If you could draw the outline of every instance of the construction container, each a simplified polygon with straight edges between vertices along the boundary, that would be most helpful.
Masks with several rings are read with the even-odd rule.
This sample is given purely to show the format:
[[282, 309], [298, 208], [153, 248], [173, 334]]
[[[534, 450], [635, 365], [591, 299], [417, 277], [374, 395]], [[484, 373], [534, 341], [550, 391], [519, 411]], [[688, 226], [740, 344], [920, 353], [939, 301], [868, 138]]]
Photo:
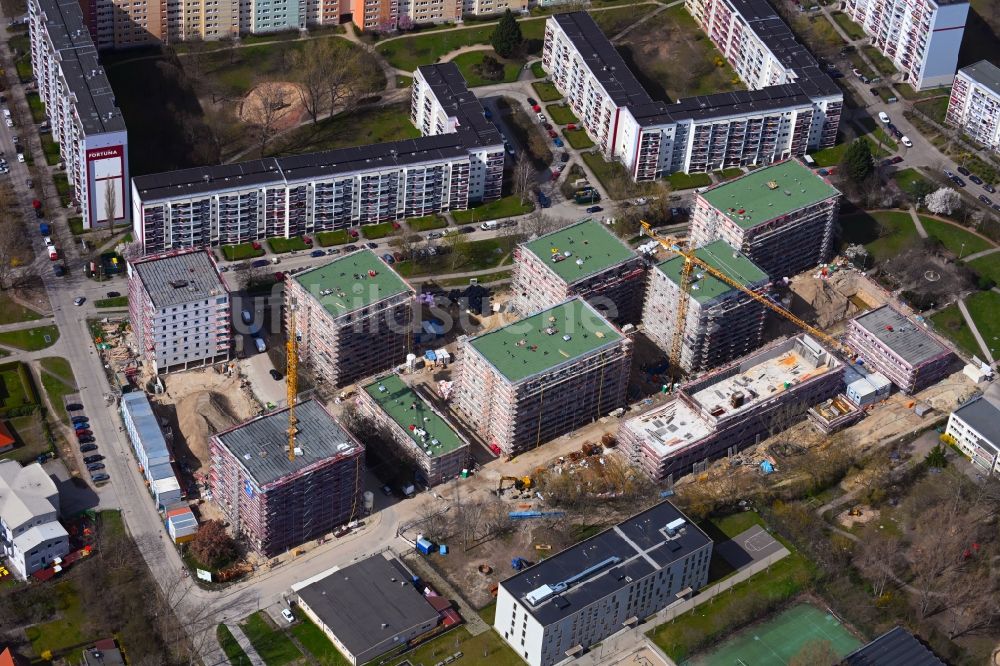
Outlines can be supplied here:
[[433, 544], [429, 541], [423, 538], [418, 538], [416, 542], [416, 548], [420, 553], [425, 555], [429, 555], [434, 548]]
[[438, 551], [440, 555], [447, 555], [448, 551], [448, 547], [444, 544], [440, 544], [439, 547], [439, 551]]
[[374, 507], [374, 493], [371, 491], [365, 491], [363, 494], [363, 504], [365, 511], [370, 513]]

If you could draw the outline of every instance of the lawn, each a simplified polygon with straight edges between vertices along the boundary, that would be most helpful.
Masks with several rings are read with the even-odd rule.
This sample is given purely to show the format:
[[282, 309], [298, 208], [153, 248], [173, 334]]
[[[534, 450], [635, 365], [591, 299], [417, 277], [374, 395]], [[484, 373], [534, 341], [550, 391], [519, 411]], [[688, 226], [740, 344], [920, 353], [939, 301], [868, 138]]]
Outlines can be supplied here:
[[75, 386], [76, 384], [75, 376], [71, 366], [67, 360], [60, 357], [48, 357], [40, 359], [40, 364], [44, 370], [66, 383]]
[[965, 299], [966, 306], [981, 335], [995, 358], [1000, 357], [1000, 294], [992, 291], [974, 293]]
[[239, 261], [263, 256], [265, 252], [263, 248], [255, 249], [252, 243], [244, 243], [236, 245], [225, 245], [220, 248], [224, 257], [228, 261]]
[[914, 199], [922, 197], [936, 188], [915, 168], [908, 168], [896, 172], [892, 175], [892, 179], [902, 191]]
[[420, 232], [443, 228], [447, 226], [447, 220], [439, 215], [433, 214], [431, 215], [408, 219], [407, 223], [411, 230], [415, 232]]
[[744, 174], [743, 170], [739, 168], [729, 168], [714, 172], [714, 173], [719, 180], [729, 180], [734, 179]]
[[882, 77], [888, 78], [897, 73], [897, 69], [891, 59], [884, 55], [876, 48], [870, 45], [865, 45], [863, 49], [864, 54], [870, 59], [879, 72]]
[[385, 666], [397, 666], [406, 662], [410, 664], [422, 664], [429, 666], [440, 663], [449, 656], [457, 652], [462, 652], [464, 657], [456, 661], [457, 665], [472, 664], [481, 664], [491, 666], [523, 666], [524, 662], [492, 629], [477, 636], [472, 636], [467, 628], [460, 626], [433, 639], [404, 654], [387, 661]]
[[59, 619], [25, 629], [25, 635], [31, 643], [35, 653], [39, 655], [48, 650], [56, 653], [66, 650], [72, 650], [67, 654], [60, 655], [69, 663], [79, 663], [81, 654], [80, 647], [91, 637], [84, 633], [85, 629], [89, 624], [87, 611], [82, 605], [73, 581], [61, 581], [51, 589], [57, 608], [61, 615]]
[[940, 124], [944, 124], [950, 97], [944, 96], [921, 101], [914, 104], [915, 108], [922, 112]]
[[15, 302], [7, 293], [0, 292], [0, 324], [8, 324], [29, 321], [33, 321], [41, 318], [40, 314]]
[[394, 230], [394, 223], [390, 221], [376, 224], [369, 224], [361, 226], [361, 235], [370, 240], [381, 239], [393, 234]]
[[[643, 5], [629, 5], [611, 8], [605, 11], [593, 12], [591, 16], [604, 33], [610, 39], [629, 26], [656, 9], [656, 5], [650, 4]], [[643, 30], [642, 25], [635, 30]]]
[[96, 300], [94, 304], [96, 308], [118, 308], [127, 307], [128, 303], [128, 296], [120, 296], [118, 297], [114, 297]]
[[934, 88], [922, 91], [917, 91], [910, 85], [906, 83], [898, 83], [894, 86], [906, 100], [921, 100], [942, 95], [947, 99], [949, 99], [951, 87], [942, 87]]
[[305, 243], [302, 237], [282, 238], [284, 237], [275, 237], [267, 239], [267, 244], [273, 253], [280, 254], [296, 251], [308, 250], [311, 247]]
[[[444, 55], [461, 47], [489, 43], [495, 24], [489, 23], [474, 27], [414, 35], [390, 40], [376, 46], [376, 50], [386, 59], [391, 66], [407, 71], [413, 71], [422, 65], [436, 62]], [[540, 43], [544, 35], [544, 19], [519, 20], [522, 34], [526, 40], [536, 40]]]
[[[516, 81], [522, 66], [520, 62], [500, 58], [493, 50], [471, 51], [458, 55], [452, 60], [459, 68], [466, 80], [469, 87], [475, 87]], [[485, 78], [481, 71], [482, 60], [487, 56], [491, 56], [503, 65], [502, 78]]]
[[554, 124], [562, 125], [573, 124], [579, 124], [579, 121], [568, 105], [549, 104], [545, 109], [547, 115]]
[[60, 162], [61, 158], [58, 144], [56, 144], [52, 138], [50, 133], [40, 134], [40, 140], [46, 162], [48, 166], [55, 166]]
[[397, 272], [404, 276], [421, 276], [485, 270], [511, 263], [511, 239], [485, 239], [468, 242], [464, 257], [455, 258], [454, 254], [437, 255], [418, 262], [408, 261], [398, 262], [394, 266]]
[[871, 214], [863, 213], [840, 217], [841, 238], [844, 243], [851, 244], [859, 243], [864, 245], [876, 262], [885, 260], [896, 255], [906, 246], [916, 242], [919, 238], [909, 213], [903, 212], [880, 212]]
[[23, 368], [30, 378], [30, 369], [17, 362], [12, 363], [4, 363], [5, 368], [0, 371], [0, 405], [5, 411], [35, 404], [36, 400], [32, 393], [32, 387], [26, 386], [18, 370], [19, 366]]
[[644, 193], [642, 186], [634, 182], [623, 165], [618, 162], [607, 162], [599, 152], [592, 152], [582, 153], [583, 160], [600, 182], [608, 196], [615, 200], [634, 197]]
[[265, 618], [263, 611], [258, 611], [246, 619], [242, 626], [244, 631], [254, 648], [268, 666], [283, 666], [294, 661], [302, 656], [300, 651], [291, 640], [279, 629], [273, 628]]
[[991, 278], [1000, 285], [1000, 253], [994, 253], [969, 262], [966, 264], [980, 275]]
[[346, 230], [342, 230], [316, 232], [315, 236], [315, 240], [320, 246], [325, 247], [350, 243], [351, 237]]
[[217, 626], [217, 639], [232, 666], [250, 666], [252, 662], [250, 660], [228, 628], [223, 623]]
[[953, 304], [930, 316], [930, 320], [938, 333], [948, 338], [968, 354], [982, 357], [982, 352], [971, 330], [966, 323], [957, 305]]
[[12, 347], [26, 351], [36, 351], [49, 347], [59, 339], [59, 328], [53, 324], [39, 327], [14, 331], [0, 332], [0, 345]]
[[[64, 359], [57, 357], [42, 359], [43, 368], [47, 362], [59, 373], [58, 375], [47, 370], [40, 373], [41, 383], [59, 419], [65, 423], [69, 424], [69, 416], [65, 409], [65, 396], [77, 392], [76, 380], [72, 376], [72, 370], [67, 364], [63, 367]], [[64, 380], [66, 370], [70, 373], [68, 381]]]
[[54, 184], [62, 206], [67, 207], [70, 205], [72, 188], [65, 173], [59, 172], [52, 175]]
[[11, 418], [7, 421], [8, 426], [17, 442], [14, 449], [0, 455], [0, 460], [9, 459], [17, 461], [23, 465], [35, 462], [40, 455], [52, 450], [49, 440], [49, 432], [43, 421], [41, 411], [30, 414]]
[[[811, 154], [818, 167], [825, 167], [836, 166], [841, 163], [850, 144], [850, 141], [844, 141], [833, 146]], [[865, 139], [869, 142], [872, 154], [876, 158], [890, 154], [887, 149], [891, 143], [892, 150], [896, 150], [896, 145], [883, 131], [883, 149], [880, 154], [877, 144], [871, 137], [866, 135]], [[881, 132], [882, 128], [873, 128]]]
[[26, 97], [33, 120], [36, 124], [44, 122], [46, 119], [44, 104], [37, 92], [29, 91], [26, 95]]
[[70, 230], [73, 235], [80, 235], [86, 231], [83, 226], [83, 222], [82, 217], [70, 217], [67, 221], [68, 226]]
[[314, 659], [310, 663], [322, 666], [350, 666], [350, 662], [344, 657], [323, 632], [307, 617], [296, 608], [295, 614], [299, 622], [290, 628], [290, 632]]
[[538, 99], [545, 103], [562, 99], [563, 95], [558, 90], [554, 84], [540, 81], [532, 83], [532, 86], [536, 92]]
[[945, 247], [957, 256], [964, 257], [995, 246], [990, 242], [955, 225], [925, 216], [920, 216], [923, 225], [928, 234], [940, 240]]
[[531, 68], [532, 74], [537, 78], [545, 78], [547, 75], [543, 68], [542, 61], [536, 61], [532, 63]]
[[570, 146], [576, 149], [581, 150], [593, 147], [595, 144], [586, 133], [585, 130], [581, 129], [571, 130], [563, 129], [562, 132]]
[[519, 195], [509, 195], [496, 200], [479, 204], [467, 210], [453, 212], [452, 214], [457, 224], [461, 225], [528, 214], [534, 209], [534, 203], [529, 199], [522, 205]]
[[855, 23], [845, 14], [841, 12], [832, 12], [831, 15], [834, 20], [852, 40], [856, 40], [864, 38], [865, 36], [864, 30], [859, 25]]
[[676, 172], [669, 175], [668, 179], [674, 190], [683, 190], [708, 186], [712, 184], [712, 180], [708, 174], [702, 173], [689, 174], [681, 172]]
[[344, 113], [322, 120], [316, 124], [308, 123], [291, 132], [269, 147], [267, 152], [273, 155], [284, 155], [352, 147], [399, 140], [419, 138], [421, 134], [409, 121], [409, 102], [377, 108], [370, 108]]

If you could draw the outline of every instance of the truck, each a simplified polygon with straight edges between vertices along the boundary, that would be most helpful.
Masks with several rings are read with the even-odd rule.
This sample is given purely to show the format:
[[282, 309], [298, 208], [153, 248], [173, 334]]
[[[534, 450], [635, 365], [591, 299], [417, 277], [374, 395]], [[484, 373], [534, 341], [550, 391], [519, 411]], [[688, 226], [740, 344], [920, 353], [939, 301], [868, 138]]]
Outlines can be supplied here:
[[42, 236], [50, 236], [51, 230], [50, 225], [44, 221], [39, 224], [39, 231]]

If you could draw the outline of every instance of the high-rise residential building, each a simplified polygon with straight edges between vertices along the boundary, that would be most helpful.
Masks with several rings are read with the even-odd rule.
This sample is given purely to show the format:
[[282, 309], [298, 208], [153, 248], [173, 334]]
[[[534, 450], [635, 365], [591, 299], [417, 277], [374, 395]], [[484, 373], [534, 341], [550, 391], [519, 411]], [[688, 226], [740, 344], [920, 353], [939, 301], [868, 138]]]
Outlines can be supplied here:
[[945, 432], [971, 461], [976, 466], [990, 476], [1000, 474], [1000, 406], [985, 396], [980, 395], [967, 402], [951, 413]]
[[232, 342], [229, 294], [211, 254], [202, 250], [146, 256], [128, 263], [129, 315], [141, 356], [155, 373], [162, 374], [224, 362], [230, 359]]
[[957, 359], [951, 350], [927, 329], [926, 324], [914, 323], [889, 304], [866, 312], [848, 321], [846, 343], [855, 350], [867, 366], [885, 376], [903, 392], [909, 394], [916, 393], [937, 382], [947, 375]]
[[969, 2], [960, 0], [845, 0], [842, 4], [844, 12], [870, 36], [870, 43], [890, 59], [902, 74], [902, 80], [918, 90], [950, 85], [954, 78], [969, 10]]
[[564, 303], [484, 334], [460, 342], [460, 363], [453, 401], [491, 448], [509, 455], [516, 455], [604, 416], [625, 404], [631, 362], [632, 342], [583, 299], [576, 297]]
[[789, 160], [756, 170], [696, 195], [690, 234], [691, 246], [700, 247], [718, 239], [737, 249], [774, 279], [792, 276], [828, 261], [834, 252], [834, 235], [841, 194], [825, 180], [797, 160]]
[[294, 461], [290, 459], [288, 448], [288, 408], [273, 411], [213, 436], [210, 442], [212, 464], [209, 481], [213, 499], [233, 528], [254, 549], [270, 557], [331, 532], [361, 515], [364, 478], [364, 446], [349, 433], [316, 400], [306, 400], [296, 406], [296, 432]]
[[249, 242], [277, 236], [288, 237], [467, 208], [473, 203], [500, 198], [505, 153], [502, 136], [493, 123], [486, 119], [481, 105], [467, 89], [455, 63], [446, 63], [420, 68], [420, 86], [415, 79], [413, 103], [441, 109], [455, 119], [446, 129], [430, 128], [421, 138], [225, 165], [202, 167], [137, 177], [132, 180], [134, 237], [142, 243], [145, 254], [173, 249]]
[[284, 297], [285, 317], [295, 317], [300, 362], [311, 370], [316, 381], [338, 387], [389, 369], [404, 361], [410, 349], [410, 330], [415, 304], [415, 292], [403, 279], [368, 249], [349, 254], [324, 265], [290, 276], [285, 283]]
[[642, 309], [645, 275], [645, 261], [600, 223], [590, 219], [586, 219], [519, 245], [515, 250], [512, 289], [514, 306], [522, 314], [529, 314], [552, 307], [574, 296], [581, 296], [612, 321], [637, 324]]
[[58, 145], [75, 204], [79, 207], [85, 230], [113, 222], [126, 224], [130, 210], [128, 198], [128, 144], [126, 126], [115, 101], [113, 90], [99, 61], [97, 50], [85, 23], [78, 0], [30, 0], [28, 6], [32, 69], [38, 84], [38, 91], [51, 126], [52, 138]]
[[[745, 293], [695, 266], [690, 275], [683, 322], [679, 322], [683, 257], [675, 256], [658, 264], [650, 273], [642, 320], [645, 333], [658, 347], [668, 353], [672, 351], [677, 325], [681, 326], [680, 368], [687, 373], [702, 372], [747, 354], [762, 344], [767, 309]], [[695, 250], [695, 256], [745, 287], [758, 293], [765, 293], [770, 285], [769, 277], [742, 253], [720, 240]]]
[[536, 564], [499, 583], [494, 628], [511, 648], [531, 666], [551, 666], [583, 652], [592, 646], [682, 599], [690, 598], [707, 584], [713, 545], [711, 538], [669, 502], [661, 503]]
[[[554, 15], [547, 20], [542, 59], [543, 67], [606, 158], [621, 160], [635, 181], [651, 180], [673, 172], [703, 172], [722, 168], [767, 164], [835, 144], [843, 102], [843, 94], [765, 1], [761, 0], [752, 7], [754, 13], [743, 17], [733, 8], [729, 21], [745, 26], [742, 40], [724, 48], [735, 61], [754, 50], [769, 57], [763, 72], [749, 62], [738, 67], [749, 77], [745, 82], [751, 90], [687, 98], [669, 104], [653, 100], [588, 13], [578, 12]], [[690, 6], [693, 15], [705, 25], [720, 23], [724, 0], [707, 1]]]
[[24, 467], [14, 460], [0, 460], [0, 552], [7, 566], [16, 577], [23, 579], [57, 561], [68, 554], [70, 548], [68, 531], [59, 523], [60, 504], [58, 488], [41, 464], [36, 462]]
[[521, 13], [528, 9], [529, 4], [528, 0], [463, 0], [463, 5], [462, 10], [464, 15], [483, 16], [490, 16], [504, 13], [509, 8], [514, 14]]
[[809, 407], [836, 396], [843, 388], [844, 364], [809, 336], [802, 335], [778, 341], [681, 386], [666, 403], [639, 416], [622, 422], [619, 431], [620, 446], [640, 468], [656, 481], [668, 480], [690, 472], [694, 467], [751, 445], [773, 433], [774, 429], [789, 427], [797, 418], [804, 417]]
[[965, 133], [971, 138], [994, 152], [1000, 152], [1000, 68], [985, 59], [959, 70], [953, 83], [945, 121]]

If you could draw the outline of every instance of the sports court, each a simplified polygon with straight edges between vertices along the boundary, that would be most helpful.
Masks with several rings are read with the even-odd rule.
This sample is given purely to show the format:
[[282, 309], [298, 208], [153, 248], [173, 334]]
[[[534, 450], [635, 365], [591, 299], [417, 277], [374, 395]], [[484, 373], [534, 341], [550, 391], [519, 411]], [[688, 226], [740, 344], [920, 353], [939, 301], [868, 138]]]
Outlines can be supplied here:
[[799, 652], [806, 643], [818, 639], [828, 640], [839, 657], [845, 656], [863, 644], [845, 629], [834, 616], [809, 604], [802, 603], [792, 607], [764, 623], [740, 632], [713, 651], [684, 662], [684, 666], [784, 666]]

